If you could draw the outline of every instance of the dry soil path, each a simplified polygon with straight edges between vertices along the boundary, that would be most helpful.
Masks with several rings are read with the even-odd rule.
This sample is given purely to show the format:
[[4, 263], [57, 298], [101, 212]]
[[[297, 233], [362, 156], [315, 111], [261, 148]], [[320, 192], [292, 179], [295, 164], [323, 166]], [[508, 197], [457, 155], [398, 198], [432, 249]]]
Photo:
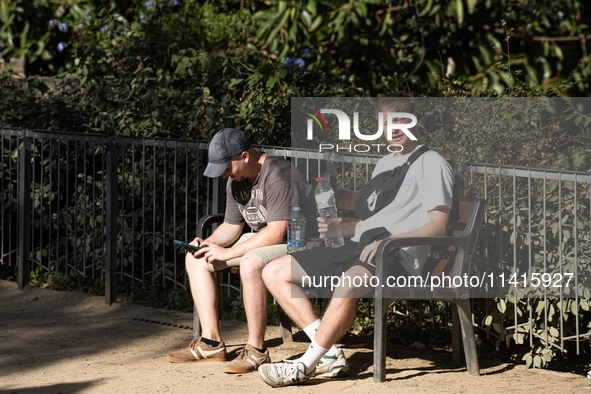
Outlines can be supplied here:
[[[451, 353], [425, 349], [420, 350], [394, 346], [388, 349], [387, 381], [381, 385], [372, 382], [372, 349], [344, 348], [352, 367], [352, 374], [346, 378], [333, 380], [314, 379], [301, 386], [273, 389], [266, 385], [256, 373], [241, 375], [228, 375], [221, 373], [222, 363], [172, 364], [165, 359], [167, 352], [185, 347], [192, 337], [191, 331], [178, 326], [190, 326], [191, 314], [149, 308], [124, 302], [108, 307], [104, 304], [104, 298], [76, 292], [59, 292], [33, 287], [18, 291], [14, 282], [0, 281], [0, 393], [210, 393], [242, 392], [261, 393], [334, 393], [486, 393], [591, 393], [591, 380], [575, 375], [541, 371], [532, 372], [511, 364], [481, 363], [483, 377], [469, 377], [464, 368], [451, 365]], [[279, 360], [304, 351], [308, 344], [303, 339], [290, 344], [281, 344], [278, 327], [268, 327], [267, 341], [273, 360]], [[222, 321], [223, 334], [232, 358], [245, 342], [247, 330], [243, 322]]]

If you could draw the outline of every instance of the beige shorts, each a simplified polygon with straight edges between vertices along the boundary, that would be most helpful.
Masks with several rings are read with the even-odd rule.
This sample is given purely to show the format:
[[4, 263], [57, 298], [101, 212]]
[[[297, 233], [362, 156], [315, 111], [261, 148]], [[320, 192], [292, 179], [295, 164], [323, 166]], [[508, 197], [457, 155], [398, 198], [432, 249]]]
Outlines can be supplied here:
[[[221, 261], [215, 260], [207, 264], [210, 272], [220, 271], [221, 270], [232, 267], [238, 267], [242, 258], [247, 255], [255, 255], [262, 259], [265, 264], [269, 263], [271, 261], [287, 254], [287, 244], [277, 244], [254, 249], [246, 253], [244, 256], [231, 259], [227, 261]], [[257, 233], [245, 233], [229, 247], [242, 243], [246, 241]]]

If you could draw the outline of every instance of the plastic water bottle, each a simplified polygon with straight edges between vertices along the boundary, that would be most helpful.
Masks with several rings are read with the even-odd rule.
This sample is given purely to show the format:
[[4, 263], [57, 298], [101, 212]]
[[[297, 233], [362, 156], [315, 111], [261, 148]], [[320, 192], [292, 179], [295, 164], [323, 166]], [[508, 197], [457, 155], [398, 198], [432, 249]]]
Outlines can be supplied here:
[[305, 234], [306, 222], [305, 218], [300, 211], [300, 207], [293, 207], [292, 213], [288, 227], [287, 242], [288, 253], [290, 254], [305, 249]]
[[338, 248], [344, 245], [344, 241], [341, 228], [337, 218], [337, 208], [335, 202], [334, 192], [329, 182], [325, 181], [324, 178], [316, 178], [317, 183], [315, 190], [315, 197], [319, 214], [325, 220], [328, 225], [328, 231], [324, 234], [325, 244], [327, 247]]

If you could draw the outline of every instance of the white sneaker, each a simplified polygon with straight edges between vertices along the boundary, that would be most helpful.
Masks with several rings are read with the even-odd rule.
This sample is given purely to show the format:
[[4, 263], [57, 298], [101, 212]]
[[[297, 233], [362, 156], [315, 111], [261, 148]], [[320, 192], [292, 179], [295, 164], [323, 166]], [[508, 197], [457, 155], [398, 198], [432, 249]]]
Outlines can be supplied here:
[[316, 370], [314, 376], [323, 377], [338, 377], [343, 376], [349, 371], [349, 366], [342, 350], [339, 348], [334, 356], [324, 355], [316, 365]]
[[273, 387], [278, 387], [303, 383], [307, 381], [314, 376], [315, 369], [308, 374], [305, 373], [306, 367], [303, 363], [296, 360], [292, 361], [286, 361], [278, 363], [274, 363], [262, 364], [258, 369], [260, 375], [264, 382]]

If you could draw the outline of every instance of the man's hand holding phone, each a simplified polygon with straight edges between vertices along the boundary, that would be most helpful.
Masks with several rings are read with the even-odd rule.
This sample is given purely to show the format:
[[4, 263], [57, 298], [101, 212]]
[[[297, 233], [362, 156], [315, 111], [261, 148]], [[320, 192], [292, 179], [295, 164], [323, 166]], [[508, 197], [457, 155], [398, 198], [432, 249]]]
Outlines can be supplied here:
[[201, 257], [200, 255], [202, 254], [201, 247], [203, 240], [199, 238], [195, 238], [192, 242], [188, 244], [184, 242], [179, 240], [175, 240], [174, 243], [185, 248], [186, 252], [190, 253], [194, 256], [197, 257]]
[[200, 250], [193, 255], [198, 258], [204, 258], [207, 263], [210, 263], [215, 260], [226, 261], [237, 256], [234, 256], [229, 248], [225, 248], [218, 245], [210, 242], [208, 240], [204, 240], [199, 243]]
[[206, 240], [202, 240], [201, 238], [195, 238], [192, 242], [188, 244], [181, 241], [175, 240], [175, 244], [179, 245], [184, 247], [187, 252], [191, 254], [196, 258], [204, 258], [207, 263], [209, 263], [214, 260], [226, 261], [233, 257], [229, 249], [221, 247]]

